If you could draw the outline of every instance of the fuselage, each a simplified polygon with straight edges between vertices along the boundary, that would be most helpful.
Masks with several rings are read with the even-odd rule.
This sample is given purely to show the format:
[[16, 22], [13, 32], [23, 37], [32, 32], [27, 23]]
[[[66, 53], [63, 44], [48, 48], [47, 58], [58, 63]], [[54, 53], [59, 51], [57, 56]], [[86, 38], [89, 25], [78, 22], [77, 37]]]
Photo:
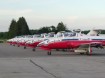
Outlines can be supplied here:
[[92, 44], [92, 46], [97, 47], [99, 45], [105, 46], [105, 37], [99, 36], [81, 36], [75, 37], [77, 36], [73, 37], [66, 37], [59, 39], [54, 39], [56, 40], [53, 39], [42, 42], [44, 44], [41, 45], [40, 43], [41, 47], [42, 48], [47, 50], [54, 49], [65, 49], [78, 48], [80, 45], [85, 44]]

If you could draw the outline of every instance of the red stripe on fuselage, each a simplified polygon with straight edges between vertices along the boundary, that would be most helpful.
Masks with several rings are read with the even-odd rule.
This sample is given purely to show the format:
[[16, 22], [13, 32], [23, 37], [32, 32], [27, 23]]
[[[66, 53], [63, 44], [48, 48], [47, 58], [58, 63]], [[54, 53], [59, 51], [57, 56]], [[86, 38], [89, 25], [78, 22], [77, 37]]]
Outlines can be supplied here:
[[50, 49], [61, 49], [74, 48], [78, 48], [80, 45], [85, 44], [91, 44], [93, 41], [94, 43], [97, 42], [102, 43], [102, 45], [105, 45], [105, 41], [99, 40], [93, 40], [95, 41], [91, 40], [82, 40], [78, 41], [72, 40], [73, 41], [69, 40], [71, 41], [62, 41], [50, 43], [48, 45], [44, 45], [40, 46], [43, 48]]

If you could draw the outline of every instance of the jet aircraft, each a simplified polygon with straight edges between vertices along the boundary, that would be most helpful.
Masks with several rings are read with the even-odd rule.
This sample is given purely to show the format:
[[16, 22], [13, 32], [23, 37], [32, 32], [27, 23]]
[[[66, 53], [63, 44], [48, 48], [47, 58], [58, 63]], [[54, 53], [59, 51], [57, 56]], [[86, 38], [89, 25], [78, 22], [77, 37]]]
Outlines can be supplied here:
[[68, 36], [63, 38], [57, 39], [58, 38], [54, 39], [49, 39], [38, 44], [38, 47], [39, 45], [42, 49], [47, 50], [48, 50], [47, 54], [50, 55], [51, 55], [51, 50], [54, 49], [70, 49], [74, 51], [75, 52], [79, 52], [81, 54], [85, 54], [83, 53], [90, 54], [92, 53], [92, 51], [91, 47], [100, 48], [104, 48], [105, 44], [105, 37], [104, 36], [100, 36], [95, 33], [94, 36], [92, 32], [92, 35], [81, 35], [70, 37]]

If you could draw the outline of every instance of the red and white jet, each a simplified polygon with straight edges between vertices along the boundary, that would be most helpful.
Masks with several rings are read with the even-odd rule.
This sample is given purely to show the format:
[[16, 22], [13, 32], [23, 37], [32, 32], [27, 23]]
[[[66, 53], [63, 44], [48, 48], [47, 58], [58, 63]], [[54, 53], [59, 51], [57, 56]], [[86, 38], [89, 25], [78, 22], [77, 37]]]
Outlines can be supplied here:
[[51, 50], [54, 49], [71, 49], [75, 51], [73, 52], [78, 52], [82, 54], [84, 53], [89, 54], [93, 53], [92, 52], [92, 51], [91, 47], [102, 48], [105, 46], [105, 37], [103, 36], [96, 36], [98, 35], [94, 36], [90, 36], [86, 35], [82, 36], [81, 35], [79, 36], [69, 37], [69, 36], [62, 38], [57, 39], [59, 38], [51, 39], [49, 39], [38, 44], [38, 47], [39, 45], [42, 49], [47, 50], [48, 50], [47, 54], [50, 55], [51, 55]]

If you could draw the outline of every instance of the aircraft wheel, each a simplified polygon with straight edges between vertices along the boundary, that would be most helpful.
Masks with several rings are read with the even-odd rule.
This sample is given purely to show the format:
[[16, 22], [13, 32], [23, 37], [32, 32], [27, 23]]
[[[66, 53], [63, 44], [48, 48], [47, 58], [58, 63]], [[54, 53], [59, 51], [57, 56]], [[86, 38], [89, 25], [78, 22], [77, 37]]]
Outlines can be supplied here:
[[35, 48], [33, 48], [33, 51], [35, 51]]
[[88, 52], [86, 52], [86, 55], [90, 55], [90, 53]]
[[20, 47], [20, 45], [17, 46]]
[[24, 49], [26, 49], [26, 46], [24, 46]]
[[80, 53], [82, 55], [85, 53]]
[[63, 52], [67, 52], [67, 49], [62, 49]]
[[56, 49], [56, 51], [59, 51], [59, 49]]
[[48, 50], [47, 55], [51, 55], [51, 51], [49, 51]]

